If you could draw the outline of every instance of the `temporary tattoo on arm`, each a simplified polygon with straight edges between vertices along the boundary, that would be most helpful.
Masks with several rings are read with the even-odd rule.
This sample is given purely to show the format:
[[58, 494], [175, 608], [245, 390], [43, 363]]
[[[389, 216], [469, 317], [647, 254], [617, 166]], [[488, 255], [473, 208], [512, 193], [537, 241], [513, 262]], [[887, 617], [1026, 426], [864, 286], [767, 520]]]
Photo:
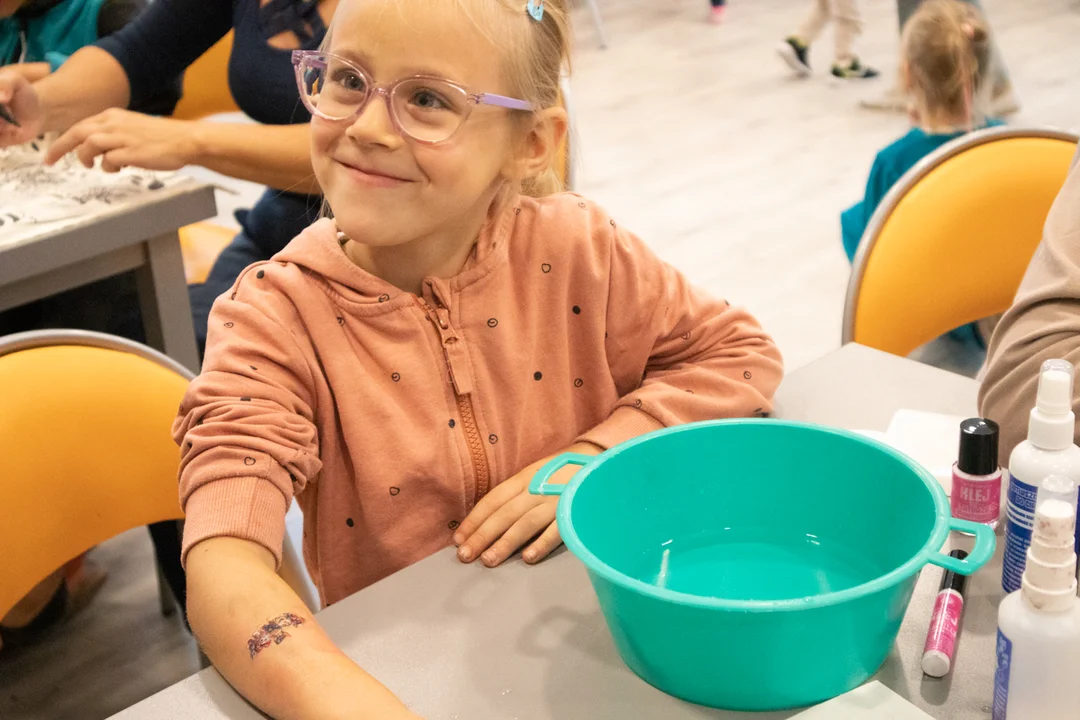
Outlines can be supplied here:
[[284, 613], [261, 626], [248, 641], [248, 650], [252, 659], [265, 648], [273, 644], [280, 644], [290, 634], [284, 630], [285, 627], [302, 625], [306, 621], [301, 617], [292, 613]]

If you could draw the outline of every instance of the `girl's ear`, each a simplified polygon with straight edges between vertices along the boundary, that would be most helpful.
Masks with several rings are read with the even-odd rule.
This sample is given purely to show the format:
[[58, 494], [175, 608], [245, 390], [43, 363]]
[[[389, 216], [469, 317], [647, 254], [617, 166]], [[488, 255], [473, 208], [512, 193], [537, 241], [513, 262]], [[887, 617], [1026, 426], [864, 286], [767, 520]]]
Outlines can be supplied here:
[[515, 157], [511, 159], [506, 174], [511, 177], [520, 178], [529, 178], [537, 176], [553, 164], [553, 160], [566, 138], [568, 131], [568, 118], [566, 110], [561, 107], [551, 107], [534, 114], [525, 128], [525, 132]]

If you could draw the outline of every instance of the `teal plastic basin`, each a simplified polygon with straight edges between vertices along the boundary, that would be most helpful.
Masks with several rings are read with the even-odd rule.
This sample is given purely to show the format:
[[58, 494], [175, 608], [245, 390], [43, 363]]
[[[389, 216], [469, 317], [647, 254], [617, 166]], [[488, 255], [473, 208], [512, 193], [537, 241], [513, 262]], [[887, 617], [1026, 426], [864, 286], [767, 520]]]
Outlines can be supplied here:
[[[772, 420], [737, 420], [700, 423], [662, 430], [625, 443], [597, 457], [566, 454], [551, 461], [532, 479], [532, 493], [561, 496], [556, 519], [565, 544], [585, 565], [618, 650], [628, 666], [646, 682], [686, 701], [732, 710], [778, 710], [814, 704], [853, 689], [871, 677], [883, 663], [898, 632], [920, 570], [929, 562], [967, 575], [987, 563], [996, 544], [990, 527], [951, 518], [946, 496], [934, 477], [903, 455], [875, 441], [851, 433], [806, 424]], [[974, 548], [964, 562], [940, 553], [950, 528], [975, 534]], [[583, 467], [567, 486], [546, 481], [566, 464]]]

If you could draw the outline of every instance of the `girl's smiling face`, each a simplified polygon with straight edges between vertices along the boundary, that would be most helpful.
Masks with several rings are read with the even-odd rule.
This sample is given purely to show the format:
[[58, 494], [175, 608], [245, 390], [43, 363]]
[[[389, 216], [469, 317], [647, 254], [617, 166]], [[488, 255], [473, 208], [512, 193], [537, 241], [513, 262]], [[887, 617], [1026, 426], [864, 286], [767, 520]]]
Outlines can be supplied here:
[[[312, 164], [339, 228], [355, 241], [373, 248], [387, 248], [427, 239], [454, 239], [471, 243], [500, 188], [517, 177], [522, 130], [510, 110], [477, 105], [449, 141], [427, 146], [400, 134], [391, 119], [385, 96], [374, 95], [358, 118], [336, 122], [312, 118]], [[445, 78], [474, 91], [510, 95], [503, 76], [499, 51], [451, 0], [346, 0], [336, 9], [329, 51], [347, 59], [366, 71], [380, 87], [409, 76], [421, 75]]]

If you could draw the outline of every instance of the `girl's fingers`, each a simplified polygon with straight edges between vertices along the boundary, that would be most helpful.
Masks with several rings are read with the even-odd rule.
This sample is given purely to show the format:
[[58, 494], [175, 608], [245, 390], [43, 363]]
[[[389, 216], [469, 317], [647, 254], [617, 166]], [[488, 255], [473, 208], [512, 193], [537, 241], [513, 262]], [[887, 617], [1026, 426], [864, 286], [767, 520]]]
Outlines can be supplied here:
[[555, 505], [548, 501], [533, 508], [513, 524], [481, 557], [482, 562], [489, 567], [494, 567], [500, 564], [544, 530], [552, 525], [555, 515]]
[[493, 513], [480, 526], [476, 531], [469, 536], [459, 548], [458, 555], [462, 562], [471, 562], [485, 551], [509, 529], [516, 522], [531, 510], [536, 505], [536, 499], [527, 495], [518, 495]]
[[561, 536], [557, 527], [557, 523], [553, 520], [536, 541], [531, 544], [523, 553], [523, 558], [527, 564], [534, 564], [543, 560], [562, 544]]
[[497, 486], [481, 499], [459, 526], [453, 537], [455, 544], [461, 546], [497, 511], [520, 494], [518, 490], [512, 486], [512, 482], [508, 481]]

